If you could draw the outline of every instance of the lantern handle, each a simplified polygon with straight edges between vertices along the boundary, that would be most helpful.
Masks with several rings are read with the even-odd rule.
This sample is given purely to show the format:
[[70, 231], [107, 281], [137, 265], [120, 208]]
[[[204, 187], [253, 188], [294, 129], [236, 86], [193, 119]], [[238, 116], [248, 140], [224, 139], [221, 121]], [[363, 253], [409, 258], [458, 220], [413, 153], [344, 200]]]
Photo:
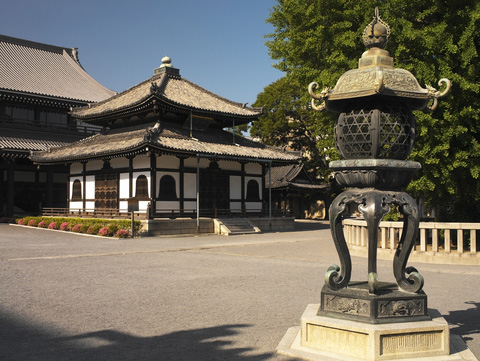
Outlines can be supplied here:
[[[326, 87], [319, 93], [317, 95], [314, 91], [319, 88], [319, 84], [316, 82], [311, 82], [308, 87], [308, 91], [311, 97], [312, 97], [311, 101], [311, 105], [313, 109], [317, 111], [321, 111], [325, 110], [325, 99], [329, 97], [330, 88]], [[323, 102], [319, 105], [316, 105], [315, 99], [316, 100], [320, 100]]]
[[447, 85], [443, 91], [439, 91], [429, 85], [426, 85], [426, 86], [428, 93], [428, 98], [433, 99], [433, 103], [431, 106], [427, 104], [426, 109], [430, 111], [431, 111], [435, 110], [438, 104], [438, 99], [443, 97], [447, 95], [449, 92], [451, 88], [451, 84], [450, 80], [446, 78], [443, 78], [439, 80], [438, 85], [441, 86], [443, 84]]

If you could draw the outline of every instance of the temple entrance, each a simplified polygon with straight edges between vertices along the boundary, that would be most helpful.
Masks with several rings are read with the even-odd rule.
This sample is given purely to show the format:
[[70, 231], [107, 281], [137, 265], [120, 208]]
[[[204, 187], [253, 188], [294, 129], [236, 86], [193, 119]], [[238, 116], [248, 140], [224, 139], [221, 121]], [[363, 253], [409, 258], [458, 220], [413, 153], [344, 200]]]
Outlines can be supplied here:
[[204, 169], [200, 171], [200, 206], [201, 214], [204, 215], [214, 216], [215, 208], [220, 212], [224, 212], [230, 208], [230, 197], [229, 176], [219, 169], [212, 169]]
[[118, 175], [115, 173], [108, 174], [97, 174], [95, 177], [95, 210], [117, 210], [118, 206]]

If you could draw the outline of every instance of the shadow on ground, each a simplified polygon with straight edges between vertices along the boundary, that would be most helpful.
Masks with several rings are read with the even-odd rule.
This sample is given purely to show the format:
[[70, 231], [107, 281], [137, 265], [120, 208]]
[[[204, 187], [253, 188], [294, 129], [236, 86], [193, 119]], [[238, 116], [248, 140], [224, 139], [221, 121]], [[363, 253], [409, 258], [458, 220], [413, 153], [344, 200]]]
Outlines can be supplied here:
[[235, 347], [234, 336], [247, 331], [248, 325], [236, 324], [175, 332], [163, 335], [148, 337], [141, 337], [113, 330], [105, 330], [66, 337], [59, 332], [54, 330], [42, 329], [23, 320], [15, 319], [5, 314], [0, 314], [0, 360], [9, 361], [64, 361], [97, 360], [108, 361], [131, 360], [154, 361], [173, 361], [188, 360], [209, 361], [216, 360], [259, 361], [266, 360], [272, 357], [274, 353], [255, 354], [255, 349], [242, 347]]
[[308, 231], [323, 230], [328, 229], [330, 228], [329, 221], [321, 220], [295, 220], [294, 225], [294, 231]]
[[443, 316], [450, 325], [451, 327], [451, 332], [462, 337], [465, 341], [472, 340], [472, 337], [468, 335], [480, 334], [480, 302], [474, 302], [472, 301], [465, 303], [474, 306], [465, 310], [450, 311], [448, 315]]

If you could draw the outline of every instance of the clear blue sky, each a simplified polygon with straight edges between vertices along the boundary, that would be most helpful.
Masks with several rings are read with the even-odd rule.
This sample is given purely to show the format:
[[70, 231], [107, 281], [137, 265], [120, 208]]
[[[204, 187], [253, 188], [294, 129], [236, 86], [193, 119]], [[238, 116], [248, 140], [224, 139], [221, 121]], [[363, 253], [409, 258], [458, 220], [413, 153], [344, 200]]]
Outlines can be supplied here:
[[58, 46], [79, 48], [79, 59], [86, 71], [98, 81], [112, 90], [122, 91], [151, 77], [165, 55], [171, 57], [173, 66], [179, 68], [182, 76], [199, 85], [217, 94], [237, 102], [254, 102], [258, 93], [266, 86], [281, 77], [282, 73], [271, 66], [275, 62], [269, 58], [264, 36], [273, 31], [273, 27], [265, 21], [276, 1], [270, 0], [104, 0], [0, 0], [0, 34], [11, 36]]

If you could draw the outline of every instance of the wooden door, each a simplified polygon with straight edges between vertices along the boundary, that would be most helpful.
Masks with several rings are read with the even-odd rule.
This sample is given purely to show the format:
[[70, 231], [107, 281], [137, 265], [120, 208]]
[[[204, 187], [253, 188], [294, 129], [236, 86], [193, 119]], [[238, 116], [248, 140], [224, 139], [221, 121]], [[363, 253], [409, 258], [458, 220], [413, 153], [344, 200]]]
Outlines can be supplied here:
[[218, 170], [205, 169], [200, 171], [200, 209], [205, 212], [213, 214], [214, 210], [229, 210], [230, 206], [230, 197], [229, 176], [224, 171]]
[[113, 210], [118, 208], [118, 174], [97, 174], [95, 178], [95, 209], [106, 209]]

